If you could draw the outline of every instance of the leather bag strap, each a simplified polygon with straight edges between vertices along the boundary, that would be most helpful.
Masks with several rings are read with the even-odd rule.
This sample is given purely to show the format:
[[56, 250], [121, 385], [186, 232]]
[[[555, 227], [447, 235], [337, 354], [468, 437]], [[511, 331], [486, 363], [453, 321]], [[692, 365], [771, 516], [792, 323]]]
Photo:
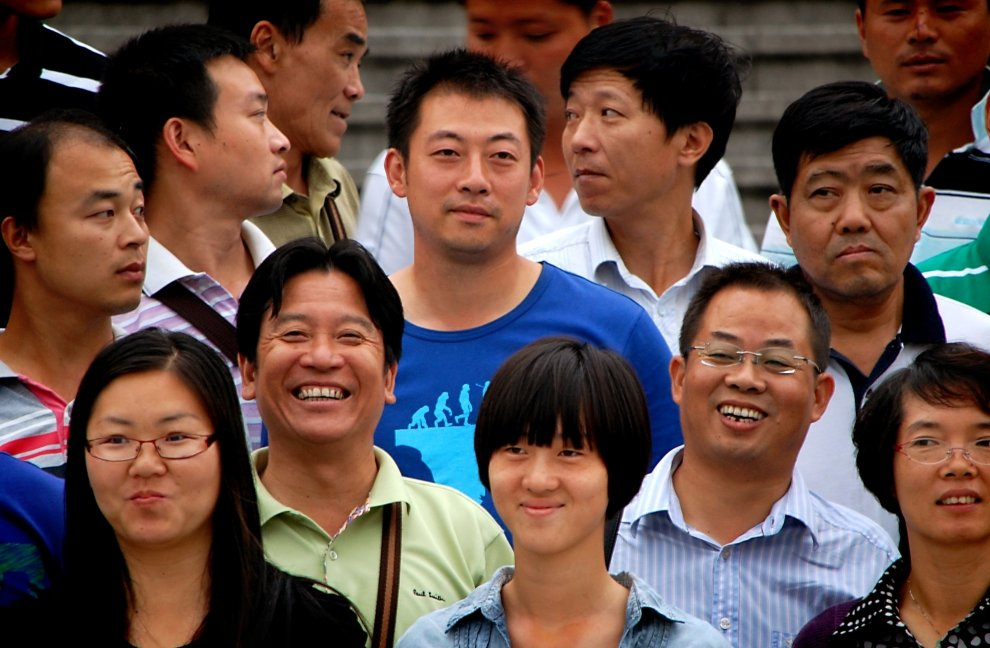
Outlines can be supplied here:
[[386, 506], [383, 512], [381, 551], [378, 591], [372, 642], [372, 648], [392, 648], [394, 641], [400, 569], [400, 562], [402, 514], [402, 502], [394, 502]]

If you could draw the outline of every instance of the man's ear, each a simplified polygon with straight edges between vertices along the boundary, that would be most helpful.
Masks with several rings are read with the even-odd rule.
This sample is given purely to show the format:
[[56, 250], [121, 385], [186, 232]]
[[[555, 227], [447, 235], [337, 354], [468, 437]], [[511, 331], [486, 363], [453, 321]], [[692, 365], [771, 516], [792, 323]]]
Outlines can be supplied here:
[[162, 131], [162, 139], [161, 146], [167, 151], [169, 156], [178, 164], [194, 171], [198, 169], [199, 163], [194, 140], [204, 132], [202, 128], [182, 118], [172, 117], [165, 122]]
[[614, 19], [614, 11], [611, 2], [604, 0], [598, 0], [592, 9], [589, 16], [589, 24], [594, 28], [610, 24]]
[[3, 242], [6, 246], [14, 258], [22, 262], [33, 262], [36, 258], [36, 254], [31, 243], [30, 234], [26, 228], [15, 220], [13, 216], [7, 216], [0, 223], [0, 234], [2, 234]]
[[261, 70], [270, 75], [274, 73], [281, 61], [281, 57], [284, 55], [285, 41], [279, 29], [273, 24], [265, 19], [255, 24], [250, 36], [250, 42], [256, 47], [253, 59]]
[[672, 358], [669, 369], [671, 380], [672, 398], [676, 404], [681, 405], [682, 395], [683, 397], [684, 375], [686, 367], [686, 359], [680, 355], [676, 355]]
[[857, 32], [861, 45], [861, 50], [864, 57], [868, 60], [870, 59], [869, 49], [865, 35], [865, 18], [861, 10], [857, 8], [855, 12], [855, 17]]
[[401, 198], [408, 198], [406, 176], [407, 164], [401, 153], [396, 148], [390, 148], [387, 152], [384, 164], [387, 179], [390, 187], [395, 195]]
[[702, 122], [696, 122], [682, 127], [678, 133], [684, 140], [679, 152], [679, 160], [684, 167], [694, 167], [708, 150], [713, 140], [713, 132], [709, 124]]
[[530, 187], [527, 195], [526, 206], [531, 206], [536, 203], [543, 188], [545, 175], [545, 166], [542, 156], [538, 156], [534, 165], [531, 171], [530, 182]]
[[790, 213], [787, 198], [781, 194], [772, 194], [769, 200], [770, 206], [786, 238], [788, 245], [792, 247], [790, 227]]
[[927, 186], [923, 186], [918, 190], [917, 213], [917, 218], [914, 242], [920, 241], [921, 231], [929, 216], [934, 203], [936, 199], [936, 191], [932, 188]]
[[241, 391], [244, 400], [252, 400], [256, 398], [256, 368], [255, 364], [246, 359], [242, 354], [238, 353], [237, 358], [242, 380]]
[[385, 375], [384, 396], [384, 402], [387, 404], [393, 404], [396, 402], [395, 389], [395, 382], [397, 374], [397, 363], [393, 363], [387, 367]]

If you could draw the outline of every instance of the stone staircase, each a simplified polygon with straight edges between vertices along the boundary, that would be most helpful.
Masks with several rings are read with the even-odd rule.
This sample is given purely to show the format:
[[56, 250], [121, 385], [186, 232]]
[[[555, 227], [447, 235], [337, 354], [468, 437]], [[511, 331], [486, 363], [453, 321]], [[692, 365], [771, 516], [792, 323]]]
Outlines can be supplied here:
[[[727, 154], [740, 189], [748, 219], [758, 241], [762, 236], [768, 212], [767, 196], [776, 189], [770, 157], [770, 140], [776, 119], [794, 98], [822, 82], [844, 79], [872, 79], [870, 68], [861, 56], [853, 18], [854, 4], [851, 0], [682, 0], [663, 3], [614, 0], [618, 18], [646, 14], [672, 17], [680, 23], [714, 31], [751, 55], [753, 66], [744, 84], [744, 95]], [[437, 49], [462, 44], [464, 31], [463, 10], [456, 1], [398, 1], [366, 0], [370, 29], [371, 52], [361, 67], [367, 96], [356, 105], [340, 158], [360, 184], [368, 164], [385, 145], [384, 122], [385, 105], [392, 82], [409, 61]], [[124, 2], [69, 2], [52, 25], [107, 52], [127, 38], [151, 26], [175, 22], [195, 22], [205, 20], [205, 3], [192, 1]]]

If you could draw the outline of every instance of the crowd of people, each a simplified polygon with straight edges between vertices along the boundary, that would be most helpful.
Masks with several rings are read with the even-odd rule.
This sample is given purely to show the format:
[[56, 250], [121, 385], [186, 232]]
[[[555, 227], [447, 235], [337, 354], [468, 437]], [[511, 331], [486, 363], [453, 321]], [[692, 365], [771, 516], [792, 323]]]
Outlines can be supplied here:
[[607, 0], [465, 0], [467, 44], [412, 63], [394, 85], [386, 110], [388, 145], [369, 170], [361, 191], [337, 159], [353, 105], [364, 96], [359, 66], [371, 43], [363, 0], [210, 0], [208, 22], [149, 29], [106, 56], [42, 23], [61, 9], [61, 1], [0, 0], [0, 619], [3, 645], [211, 646], [568, 646], [777, 647], [978, 646], [990, 636], [990, 403], [989, 226], [990, 184], [990, 1], [859, 0], [854, 25], [880, 83], [836, 80], [804, 92], [779, 116], [771, 148], [777, 184], [762, 254], [749, 234], [725, 154], [749, 63], [746, 54], [713, 33], [652, 15], [616, 21]]

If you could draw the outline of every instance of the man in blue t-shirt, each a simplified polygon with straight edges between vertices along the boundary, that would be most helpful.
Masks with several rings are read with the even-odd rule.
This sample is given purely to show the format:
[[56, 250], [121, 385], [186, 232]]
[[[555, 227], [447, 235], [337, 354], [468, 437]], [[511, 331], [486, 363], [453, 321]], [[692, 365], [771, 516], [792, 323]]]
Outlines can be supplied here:
[[408, 200], [414, 227], [414, 264], [390, 277], [402, 298], [406, 324], [395, 391], [397, 403], [387, 407], [376, 432], [376, 444], [390, 452], [406, 475], [451, 485], [494, 510], [479, 480], [473, 453], [474, 417], [494, 370], [512, 353], [540, 336], [567, 335], [618, 351], [634, 365], [650, 402], [654, 463], [681, 440], [677, 409], [671, 399], [668, 366], [671, 354], [645, 311], [627, 298], [553, 266], [530, 261], [516, 254], [515, 239], [525, 207], [536, 202], [544, 181], [544, 164], [539, 155], [545, 134], [545, 115], [540, 94], [521, 74], [481, 55], [458, 50], [435, 56], [407, 71], [388, 105], [387, 125], [390, 149], [384, 164], [393, 193]]

